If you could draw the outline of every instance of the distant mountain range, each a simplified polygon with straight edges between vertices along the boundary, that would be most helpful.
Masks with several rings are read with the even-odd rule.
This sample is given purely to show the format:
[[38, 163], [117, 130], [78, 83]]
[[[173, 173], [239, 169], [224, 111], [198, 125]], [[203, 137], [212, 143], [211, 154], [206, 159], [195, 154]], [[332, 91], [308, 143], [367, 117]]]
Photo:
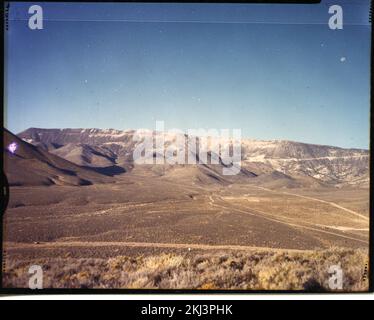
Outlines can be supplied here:
[[[185, 165], [136, 165], [131, 157], [138, 142], [133, 139], [135, 130], [122, 131], [111, 129], [48, 129], [30, 128], [15, 136], [5, 130], [5, 146], [14, 139], [20, 146], [15, 156], [6, 151], [6, 173], [12, 184], [70, 184], [75, 185], [110, 182], [114, 179], [126, 177], [126, 174], [148, 174], [201, 183], [222, 183], [243, 182], [254, 183], [270, 187], [310, 187], [323, 185], [337, 187], [346, 186], [369, 187], [369, 151], [361, 149], [345, 149], [336, 147], [310, 144], [288, 141], [266, 141], [242, 139], [242, 158], [240, 175], [233, 177], [222, 176], [221, 168], [223, 163], [191, 166]], [[176, 135], [165, 134], [165, 145], [176, 144]], [[153, 134], [153, 131], [143, 131], [144, 136]], [[207, 150], [211, 156], [213, 150]], [[13, 162], [9, 162], [10, 157]]]

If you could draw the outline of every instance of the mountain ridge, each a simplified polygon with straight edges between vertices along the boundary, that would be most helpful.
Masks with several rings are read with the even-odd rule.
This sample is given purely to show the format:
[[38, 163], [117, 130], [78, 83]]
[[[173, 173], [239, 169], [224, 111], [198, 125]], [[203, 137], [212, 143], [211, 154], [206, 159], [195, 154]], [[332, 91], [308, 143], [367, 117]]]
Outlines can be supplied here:
[[[284, 140], [266, 140], [242, 139], [241, 144], [242, 157], [241, 162], [242, 169], [262, 177], [256, 180], [259, 182], [263, 180], [267, 182], [272, 177], [276, 180], [288, 176], [295, 180], [302, 181], [312, 185], [316, 183], [328, 184], [338, 187], [348, 185], [368, 187], [369, 181], [369, 151], [365, 149], [353, 148], [345, 148]], [[138, 142], [133, 140], [136, 130], [99, 129], [95, 128], [87, 129], [73, 129], [69, 128], [61, 129], [52, 129], [30, 128], [17, 135], [23, 140], [35, 145], [41, 145], [50, 152], [77, 164], [92, 167], [101, 167], [105, 164], [123, 167], [125, 171], [133, 170], [134, 166], [132, 154]], [[175, 143], [180, 148], [176, 143], [176, 135], [166, 133], [164, 147]], [[142, 130], [139, 135], [145, 137], [155, 133], [153, 130]], [[219, 140], [226, 144], [230, 140]], [[206, 152], [213, 152], [207, 146]], [[273, 173], [281, 173], [285, 176], [278, 175]], [[286, 178], [288, 186], [290, 180]], [[265, 175], [270, 176], [264, 179]]]
[[[98, 128], [43, 128], [31, 127], [15, 134], [20, 137], [29, 136], [34, 134], [46, 132], [63, 133], [71, 133], [100, 134], [109, 136], [111, 132], [113, 137], [118, 138], [127, 134], [132, 134], [137, 131], [142, 132], [147, 132], [152, 133], [157, 131], [150, 129], [124, 129], [124, 130], [109, 128], [102, 129]], [[246, 141], [272, 143], [281, 143], [285, 144], [290, 143], [294, 143], [302, 145], [309, 146], [309, 145], [324, 148], [324, 147], [338, 149], [356, 151], [369, 152], [369, 149], [356, 147], [344, 147], [327, 144], [312, 143], [286, 139], [255, 139], [247, 137], [242, 137], [241, 141]]]
[[[104, 175], [101, 175], [92, 170], [79, 166], [74, 163], [53, 154], [37, 146], [28, 143], [19, 138], [6, 129], [4, 129], [4, 169], [8, 179], [9, 185], [14, 186], [57, 185], [70, 185], [77, 186], [90, 185], [96, 183], [105, 183], [110, 182], [110, 178]], [[15, 152], [10, 152], [7, 148], [12, 143], [16, 144]]]

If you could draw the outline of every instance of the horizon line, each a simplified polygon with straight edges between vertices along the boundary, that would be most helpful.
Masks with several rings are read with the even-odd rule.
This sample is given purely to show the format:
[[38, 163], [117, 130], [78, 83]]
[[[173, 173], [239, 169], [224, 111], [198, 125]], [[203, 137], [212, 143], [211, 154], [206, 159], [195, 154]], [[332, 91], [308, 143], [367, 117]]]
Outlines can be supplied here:
[[[329, 144], [325, 144], [309, 142], [305, 142], [296, 140], [284, 139], [266, 139], [246, 137], [241, 137], [242, 140], [249, 140], [269, 142], [290, 142], [303, 144], [319, 146], [326, 147], [331, 147], [343, 149], [362, 150], [366, 151], [370, 151], [370, 145], [368, 148], [354, 147], [343, 147]], [[14, 133], [9, 129], [4, 126], [4, 128], [12, 133], [17, 136], [22, 133], [29, 130], [33, 129], [42, 130], [61, 130], [59, 131], [66, 130], [101, 130], [99, 131], [110, 130], [124, 132], [129, 131], [146, 130], [154, 132], [158, 131], [154, 129], [143, 128], [133, 129], [134, 128], [128, 129], [102, 128], [97, 128], [93, 127], [89, 128], [71, 128], [73, 127], [68, 128], [64, 127], [65, 128], [48, 128], [34, 127], [30, 127], [18, 133]], [[198, 130], [204, 128], [193, 129], [191, 128], [186, 130], [181, 130], [186, 134], [188, 130]], [[171, 129], [162, 131], [165, 133], [176, 128]], [[203, 129], [206, 130], [214, 129], [215, 128]], [[231, 131], [235, 129], [229, 129]], [[222, 130], [221, 128], [217, 130]]]

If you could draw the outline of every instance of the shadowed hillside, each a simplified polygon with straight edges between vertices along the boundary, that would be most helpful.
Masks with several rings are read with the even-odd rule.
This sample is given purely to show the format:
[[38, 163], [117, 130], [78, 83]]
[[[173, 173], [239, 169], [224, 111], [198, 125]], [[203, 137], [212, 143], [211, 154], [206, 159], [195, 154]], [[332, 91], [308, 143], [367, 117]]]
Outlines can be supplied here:
[[[79, 166], [56, 155], [50, 153], [41, 148], [28, 143], [22, 140], [4, 128], [4, 166], [8, 181], [11, 186], [15, 185], [20, 186], [47, 185], [90, 185], [94, 183], [101, 183], [110, 182], [110, 178]], [[6, 147], [12, 143], [17, 143], [17, 148], [13, 154]]]

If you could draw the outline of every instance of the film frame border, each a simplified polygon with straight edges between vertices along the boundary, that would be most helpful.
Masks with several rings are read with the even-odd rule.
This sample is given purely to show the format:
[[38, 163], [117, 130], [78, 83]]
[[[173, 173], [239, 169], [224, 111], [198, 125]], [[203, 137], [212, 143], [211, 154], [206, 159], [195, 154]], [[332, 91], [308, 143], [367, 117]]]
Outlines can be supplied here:
[[[374, 292], [374, 248], [373, 241], [374, 219], [373, 208], [374, 203], [372, 191], [373, 191], [374, 161], [370, 160], [369, 169], [370, 180], [369, 185], [369, 255], [368, 270], [366, 277], [369, 282], [369, 289], [366, 291], [350, 291], [344, 290], [325, 292], [302, 290], [223, 290], [185, 289], [111, 289], [63, 288], [48, 288], [40, 290], [24, 288], [5, 288], [2, 286], [3, 266], [5, 253], [3, 251], [3, 231], [5, 226], [2, 217], [9, 199], [9, 188], [6, 177], [3, 171], [4, 140], [3, 133], [1, 129], [0, 138], [0, 146], [2, 151], [1, 160], [1, 189], [3, 201], [0, 222], [0, 257], [2, 266], [0, 269], [0, 295], [38, 295], [61, 294], [153, 294], [200, 294], [204, 295], [215, 294], [295, 294], [320, 294], [324, 295], [367, 294]], [[1, 41], [3, 45], [2, 56], [2, 61], [3, 71], [5, 74], [5, 33], [8, 26], [6, 9], [6, 5], [13, 2], [38, 3], [42, 2], [49, 3], [114, 3], [195, 3], [219, 4], [221, 3], [240, 4], [306, 4], [311, 5], [321, 3], [321, 0], [236, 0], [232, 1], [218, 0], [197, 0], [181, 1], [153, 0], [142, 1], [136, 0], [124, 1], [120, 0], [114, 1], [86, 0], [72, 1], [74, 0], [60, 1], [54, 1], [46, 0], [42, 1], [18, 0], [5, 2], [1, 9]], [[369, 158], [372, 159], [372, 151], [374, 147], [372, 126], [374, 122], [373, 106], [374, 96], [373, 92], [374, 80], [373, 70], [371, 68], [370, 73], [370, 131]], [[373, 33], [372, 16], [373, 0], [371, 0], [369, 16], [369, 22], [371, 25], [371, 66], [374, 62], [373, 57], [374, 54], [373, 43], [374, 38]], [[5, 94], [4, 89], [4, 73], [1, 82], [1, 89], [2, 107], [0, 119], [4, 129]]]

